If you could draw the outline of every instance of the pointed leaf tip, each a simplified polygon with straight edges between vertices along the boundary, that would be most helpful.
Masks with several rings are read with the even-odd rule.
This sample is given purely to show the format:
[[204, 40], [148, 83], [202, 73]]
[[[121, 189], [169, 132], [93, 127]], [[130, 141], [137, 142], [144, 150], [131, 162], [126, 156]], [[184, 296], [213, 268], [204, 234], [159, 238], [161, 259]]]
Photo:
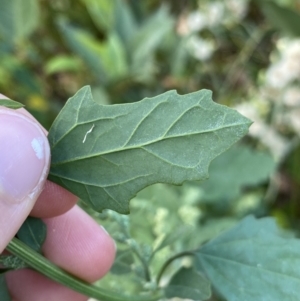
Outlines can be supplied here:
[[10, 99], [4, 98], [0, 98], [0, 106], [2, 106], [12, 109], [18, 109], [24, 107], [24, 105], [20, 103]]

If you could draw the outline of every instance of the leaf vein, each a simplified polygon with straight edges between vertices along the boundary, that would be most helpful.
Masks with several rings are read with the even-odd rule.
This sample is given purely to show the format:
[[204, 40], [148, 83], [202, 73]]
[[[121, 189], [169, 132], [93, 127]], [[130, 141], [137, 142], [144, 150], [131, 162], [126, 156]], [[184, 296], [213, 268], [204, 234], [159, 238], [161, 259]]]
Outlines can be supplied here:
[[162, 139], [165, 138], [168, 133], [184, 115], [190, 111], [194, 109], [194, 108], [199, 106], [202, 110], [203, 108], [199, 105], [192, 105], [194, 106], [190, 107], [186, 110], [181, 113], [173, 122], [161, 137]]
[[123, 147], [126, 147], [136, 132], [140, 126], [146, 119], [147, 118], [148, 118], [153, 111], [163, 103], [166, 103], [166, 101], [159, 103], [154, 106], [144, 117], [143, 115], [141, 119], [137, 124], [135, 128], [134, 128], [132, 133], [124, 144]]

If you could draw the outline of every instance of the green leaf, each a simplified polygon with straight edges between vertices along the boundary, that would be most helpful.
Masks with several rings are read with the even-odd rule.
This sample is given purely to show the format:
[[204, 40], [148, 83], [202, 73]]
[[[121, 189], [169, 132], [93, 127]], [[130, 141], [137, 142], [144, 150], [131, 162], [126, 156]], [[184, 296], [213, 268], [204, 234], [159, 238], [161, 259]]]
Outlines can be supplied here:
[[211, 91], [205, 90], [181, 96], [173, 90], [153, 98], [148, 98], [136, 103], [108, 106], [102, 106], [93, 101], [89, 87], [84, 87], [73, 96], [66, 104], [54, 122], [49, 132], [49, 139], [52, 157], [49, 179], [61, 185], [88, 203], [96, 210], [111, 209], [121, 213], [129, 213], [129, 201], [140, 190], [154, 183], [161, 182], [179, 185], [186, 180], [200, 180], [208, 177], [208, 166], [211, 160], [227, 149], [247, 132], [250, 121], [234, 110], [214, 103], [211, 99]]
[[96, 0], [83, 0], [86, 6], [88, 11], [96, 26], [101, 30], [109, 30], [114, 29], [115, 18], [115, 7], [120, 0], [104, 0], [100, 1]]
[[[150, 186], [144, 189], [137, 194], [137, 196], [130, 201], [130, 206], [132, 214], [130, 216], [130, 220], [131, 224], [136, 226], [131, 227], [131, 235], [138, 241], [151, 246], [155, 239], [155, 246], [152, 246], [154, 250], [166, 239], [180, 228], [187, 228], [187, 224], [183, 224], [182, 220], [179, 216], [178, 211], [182, 203], [182, 199], [176, 190], [177, 187], [170, 185], [158, 183]], [[151, 255], [154, 256], [155, 252]]]
[[130, 51], [132, 59], [132, 74], [135, 74], [139, 80], [143, 77], [147, 77], [150, 76], [146, 73], [153, 73], [153, 65], [152, 60], [154, 53], [161, 45], [164, 40], [170, 33], [174, 25], [174, 21], [169, 12], [166, 6], [162, 6], [159, 10], [152, 15], [148, 20], [144, 22], [142, 26], [136, 33], [132, 38], [130, 42]]
[[40, 219], [32, 217], [27, 217], [27, 218], [17, 233], [17, 237], [23, 242], [33, 249], [38, 252], [41, 252], [41, 248], [46, 238], [47, 230], [45, 223]]
[[21, 0], [0, 0], [0, 35], [8, 41], [13, 43], [22, 40], [28, 36], [35, 29], [38, 24], [39, 20], [39, 9], [38, 4], [36, 0], [29, 0], [25, 1]]
[[206, 201], [216, 201], [231, 200], [238, 197], [242, 193], [242, 188], [247, 187], [255, 186], [267, 180], [274, 171], [276, 167], [276, 164], [273, 158], [265, 152], [254, 150], [246, 146], [240, 145], [232, 148], [225, 152], [213, 161], [209, 169], [210, 176], [208, 180], [200, 184], [200, 186], [204, 193], [203, 198]]
[[101, 31], [114, 32], [118, 35], [125, 44], [133, 37], [137, 28], [137, 25], [129, 5], [128, 5], [126, 1], [120, 0], [104, 0], [100, 1], [96, 0], [83, 0], [91, 17], [95, 24]]
[[131, 250], [118, 250], [114, 263], [110, 271], [112, 274], [121, 275], [130, 273], [132, 270], [132, 268], [131, 267], [134, 262], [134, 260], [133, 255]]
[[127, 72], [127, 63], [125, 50], [120, 39], [115, 33], [109, 33], [107, 41], [101, 42], [97, 40], [89, 33], [83, 30], [70, 26], [65, 21], [59, 22], [59, 27], [64, 38], [67, 43], [74, 52], [79, 55], [94, 73], [97, 79], [103, 83], [123, 77]]
[[[218, 217], [214, 218], [209, 219], [202, 225], [194, 231], [193, 242], [193, 247], [194, 249], [198, 247], [200, 245], [202, 245], [213, 239], [217, 237], [223, 232], [229, 229], [230, 229], [238, 223], [238, 219], [237, 221], [234, 217]], [[198, 234], [200, 231], [201, 235]]]
[[300, 14], [286, 7], [280, 6], [272, 1], [264, 1], [256, 0], [257, 3], [261, 8], [266, 17], [268, 18], [272, 25], [287, 34], [294, 36], [300, 36]]
[[209, 299], [211, 295], [210, 282], [198, 272], [191, 268], [185, 268], [183, 267], [173, 276], [169, 284], [165, 289], [165, 293], [167, 298], [179, 297], [180, 298], [195, 300], [205, 300]]
[[24, 107], [24, 105], [20, 103], [10, 99], [0, 99], [0, 106], [2, 106], [12, 109], [18, 109]]
[[273, 219], [271, 218], [256, 219], [250, 216], [246, 218], [240, 223], [232, 229], [224, 233], [201, 248], [196, 252], [197, 264], [198, 268], [205, 272], [215, 288], [229, 301], [264, 301], [268, 300], [277, 301], [289, 301], [300, 300], [299, 294], [300, 276], [300, 240], [288, 238], [283, 238]]
[[0, 300], [3, 301], [10, 301], [12, 300], [9, 293], [6, 282], [5, 275], [0, 273]]
[[67, 71], [71, 72], [80, 71], [81, 66], [81, 62], [79, 58], [77, 57], [62, 55], [57, 55], [51, 59], [47, 62], [44, 68], [46, 74], [52, 74], [60, 72], [67, 72]]
[[139, 27], [139, 25], [135, 19], [134, 16], [132, 9], [133, 4], [129, 5], [128, 2], [119, 0], [115, 8], [115, 31], [124, 43], [128, 47], [132, 38], [135, 34]]

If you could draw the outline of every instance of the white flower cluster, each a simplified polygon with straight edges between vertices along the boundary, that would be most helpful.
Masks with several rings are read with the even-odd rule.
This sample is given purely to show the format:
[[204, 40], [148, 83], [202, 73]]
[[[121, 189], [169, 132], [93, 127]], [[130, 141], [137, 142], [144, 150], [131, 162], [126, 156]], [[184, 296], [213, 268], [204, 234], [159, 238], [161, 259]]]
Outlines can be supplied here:
[[191, 12], [187, 17], [187, 27], [189, 32], [198, 32], [206, 28], [212, 28], [221, 25], [225, 25], [232, 22], [236, 23], [243, 19], [247, 13], [248, 7], [248, 0], [225, 0], [223, 1], [210, 1], [206, 3], [198, 10]]
[[217, 2], [211, 2], [206, 5], [203, 9], [202, 11], [198, 10], [190, 13], [187, 18], [187, 26], [189, 31], [192, 32], [198, 32], [206, 28], [211, 28], [221, 24], [222, 19], [224, 18], [225, 8], [223, 2], [219, 2], [215, 1]]
[[288, 107], [300, 107], [300, 88], [296, 86], [292, 86], [285, 89], [283, 96], [283, 103]]
[[265, 78], [265, 90], [272, 101], [277, 104], [281, 104], [282, 107], [277, 117], [281, 126], [289, 127], [299, 135], [300, 135], [300, 39], [290, 39], [284, 38], [277, 41], [277, 48], [276, 55], [273, 53], [273, 62], [267, 70]]
[[280, 57], [278, 61], [270, 66], [266, 73], [266, 81], [267, 85], [276, 89], [281, 89], [285, 87], [292, 82], [300, 79], [300, 39], [291, 40], [283, 39], [278, 41], [277, 46], [279, 50], [279, 55]]
[[218, 0], [214, 1], [207, 1], [203, 6], [201, 1], [201, 9], [191, 12], [185, 19], [181, 20], [181, 24], [179, 24], [179, 33], [183, 35], [189, 35], [187, 46], [192, 56], [201, 61], [206, 61], [211, 57], [215, 49], [215, 44], [212, 40], [208, 40], [200, 37], [196, 34], [207, 28], [211, 29], [223, 25], [225, 26], [231, 23], [236, 23], [243, 19], [248, 9], [248, 0], [225, 0], [223, 1]]
[[[242, 20], [245, 16], [247, 12], [248, 8], [248, 0], [224, 0], [225, 4], [229, 12], [231, 12], [231, 14], [229, 14], [229, 18], [232, 18], [232, 20], [237, 21], [238, 21]], [[230, 20], [231, 19], [227, 20], [230, 21]]]
[[[239, 105], [236, 109], [241, 113], [251, 119], [254, 123], [250, 128], [249, 134], [259, 140], [268, 147], [276, 159], [280, 161], [284, 157], [292, 143], [291, 141], [284, 137], [284, 134], [291, 131], [300, 137], [300, 39], [292, 39], [282, 38], [277, 41], [276, 45], [276, 49], [271, 55], [271, 63], [269, 67], [266, 71], [263, 83], [259, 90], [259, 97], [255, 96], [252, 100], [253, 103], [246, 103]], [[271, 115], [271, 125], [265, 121], [265, 114], [261, 111], [264, 111]]]
[[215, 48], [213, 41], [200, 38], [196, 36], [191, 36], [188, 41], [187, 46], [188, 47], [191, 54], [197, 59], [201, 61], [205, 61], [209, 59], [212, 55]]

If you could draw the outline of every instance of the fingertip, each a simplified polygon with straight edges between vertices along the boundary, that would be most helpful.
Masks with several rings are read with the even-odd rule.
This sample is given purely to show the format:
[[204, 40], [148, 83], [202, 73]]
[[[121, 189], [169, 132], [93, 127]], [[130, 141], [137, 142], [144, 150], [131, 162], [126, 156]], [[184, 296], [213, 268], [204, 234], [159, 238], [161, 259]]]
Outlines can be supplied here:
[[0, 225], [0, 253], [15, 234], [26, 218], [33, 207], [43, 187], [47, 177], [50, 163], [50, 149], [47, 138], [39, 124], [15, 110], [0, 107], [0, 209], [1, 214]]

